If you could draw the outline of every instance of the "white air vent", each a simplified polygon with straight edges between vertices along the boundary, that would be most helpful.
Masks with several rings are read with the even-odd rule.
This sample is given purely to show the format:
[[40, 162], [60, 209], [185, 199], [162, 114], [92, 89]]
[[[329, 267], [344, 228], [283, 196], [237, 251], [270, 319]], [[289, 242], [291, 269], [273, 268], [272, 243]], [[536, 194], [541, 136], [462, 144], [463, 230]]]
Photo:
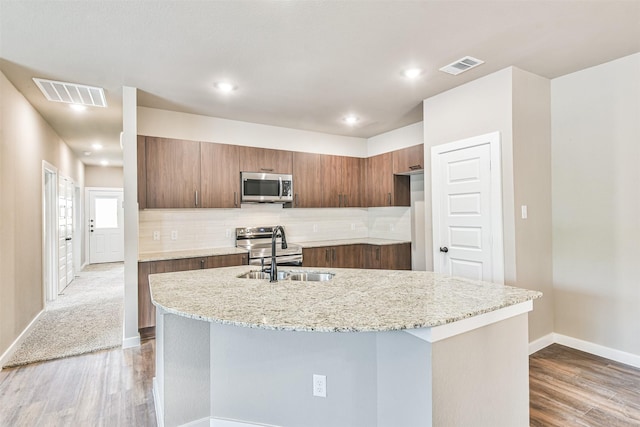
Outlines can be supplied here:
[[58, 102], [98, 107], [105, 107], [107, 106], [103, 88], [70, 83], [47, 80], [37, 78], [33, 78], [33, 80], [48, 100]]
[[467, 56], [444, 67], [439, 70], [453, 75], [457, 75], [461, 73], [484, 63], [484, 61], [468, 56]]

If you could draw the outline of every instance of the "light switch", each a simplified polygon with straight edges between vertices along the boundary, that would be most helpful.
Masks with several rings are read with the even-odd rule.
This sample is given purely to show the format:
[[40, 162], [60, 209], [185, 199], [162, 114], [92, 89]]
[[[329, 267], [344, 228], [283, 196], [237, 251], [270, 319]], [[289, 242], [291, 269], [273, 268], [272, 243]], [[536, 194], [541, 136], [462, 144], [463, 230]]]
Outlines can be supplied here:
[[521, 218], [523, 219], [527, 219], [528, 216], [528, 212], [527, 205], [522, 205], [521, 208]]

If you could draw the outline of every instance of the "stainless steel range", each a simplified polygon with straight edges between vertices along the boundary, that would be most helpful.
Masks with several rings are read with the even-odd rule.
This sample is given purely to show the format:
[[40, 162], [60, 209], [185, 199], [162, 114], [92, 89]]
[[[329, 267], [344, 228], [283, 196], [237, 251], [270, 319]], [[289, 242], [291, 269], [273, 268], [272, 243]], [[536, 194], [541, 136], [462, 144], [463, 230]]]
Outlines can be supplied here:
[[[249, 250], [249, 264], [270, 266], [271, 262], [271, 258], [272, 236], [275, 226], [267, 227], [254, 227], [236, 228], [236, 247]], [[296, 244], [288, 243], [287, 248], [283, 250], [278, 242], [276, 246], [276, 265], [302, 266], [303, 255], [301, 246]]]

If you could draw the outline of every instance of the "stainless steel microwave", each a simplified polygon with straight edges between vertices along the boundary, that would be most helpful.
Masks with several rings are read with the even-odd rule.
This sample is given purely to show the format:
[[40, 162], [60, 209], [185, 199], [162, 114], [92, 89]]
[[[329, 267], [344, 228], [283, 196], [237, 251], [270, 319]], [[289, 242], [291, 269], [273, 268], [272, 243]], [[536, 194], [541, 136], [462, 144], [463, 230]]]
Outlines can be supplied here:
[[241, 172], [241, 202], [279, 203], [293, 202], [293, 182], [291, 174], [264, 173], [254, 172]]

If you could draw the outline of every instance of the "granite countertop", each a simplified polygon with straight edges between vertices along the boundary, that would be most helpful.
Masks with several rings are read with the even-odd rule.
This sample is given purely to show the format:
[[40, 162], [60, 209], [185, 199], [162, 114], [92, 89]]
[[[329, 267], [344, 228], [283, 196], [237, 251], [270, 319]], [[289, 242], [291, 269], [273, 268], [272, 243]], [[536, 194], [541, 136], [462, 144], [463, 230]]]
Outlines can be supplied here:
[[240, 254], [245, 254], [249, 252], [247, 250], [234, 247], [219, 247], [217, 248], [196, 249], [190, 250], [172, 251], [139, 253], [138, 260], [140, 262], [177, 259], [191, 258], [209, 256]]
[[149, 275], [153, 304], [171, 313], [199, 320], [246, 327], [296, 331], [346, 332], [386, 331], [439, 326], [541, 297], [540, 292], [453, 277], [422, 271], [405, 271], [283, 267], [278, 271], [322, 271], [336, 273], [331, 281], [313, 282], [280, 281], [272, 284], [267, 280], [237, 278], [240, 274], [257, 269], [250, 266], [231, 267]]
[[318, 241], [294, 242], [298, 244], [303, 248], [308, 248], [332, 246], [345, 245], [359, 244], [380, 245], [389, 245], [405, 243], [411, 243], [411, 241], [399, 240], [395, 240], [375, 238], [354, 238], [350, 239], [339, 239]]

